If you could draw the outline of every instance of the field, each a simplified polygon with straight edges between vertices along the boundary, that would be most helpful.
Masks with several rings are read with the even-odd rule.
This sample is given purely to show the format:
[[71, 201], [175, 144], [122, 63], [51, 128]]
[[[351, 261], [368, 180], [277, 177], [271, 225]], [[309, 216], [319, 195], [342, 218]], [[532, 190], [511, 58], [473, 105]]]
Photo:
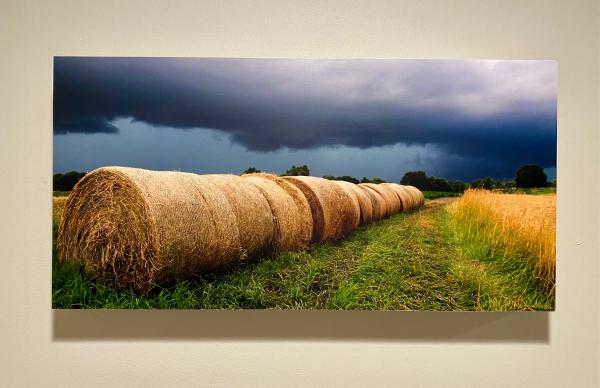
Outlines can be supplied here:
[[423, 193], [426, 199], [433, 199], [449, 197], [457, 197], [461, 195], [460, 193], [452, 192], [429, 191], [423, 191]]
[[[447, 197], [429, 200], [421, 210], [409, 213], [400, 213], [366, 227], [361, 227], [348, 238], [338, 243], [315, 244], [308, 252], [284, 254], [277, 259], [243, 263], [227, 273], [218, 273], [178, 282], [170, 288], [156, 289], [145, 295], [137, 296], [125, 291], [114, 290], [94, 280], [76, 266], [60, 264], [53, 248], [53, 290], [52, 303], [54, 308], [216, 308], [224, 309], [253, 308], [431, 310], [554, 310], [554, 287], [547, 282], [536, 251], [513, 241], [522, 241], [522, 234], [514, 234], [509, 240], [490, 239], [489, 230], [498, 230], [488, 213], [466, 212], [473, 201], [465, 202], [472, 193], [467, 192], [461, 199]], [[522, 206], [531, 199], [545, 196], [504, 195]], [[53, 231], [56, 237], [57, 206]], [[525, 202], [517, 201], [517, 197], [527, 197]], [[518, 209], [513, 202], [509, 209]]]
[[535, 275], [540, 283], [549, 290], [553, 290], [555, 286], [555, 262], [556, 250], [555, 246], [556, 232], [556, 195], [548, 195], [502, 194], [479, 190], [468, 190], [458, 202], [449, 208], [455, 227], [462, 239], [476, 242], [480, 246], [485, 247], [493, 254], [497, 251], [501, 251], [501, 260], [511, 263], [521, 260], [529, 260], [534, 268]]

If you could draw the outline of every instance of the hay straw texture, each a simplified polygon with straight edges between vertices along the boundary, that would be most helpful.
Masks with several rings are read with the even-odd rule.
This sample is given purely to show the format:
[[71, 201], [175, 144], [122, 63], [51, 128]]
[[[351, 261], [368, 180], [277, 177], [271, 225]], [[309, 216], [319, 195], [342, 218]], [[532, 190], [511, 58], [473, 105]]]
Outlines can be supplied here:
[[220, 174], [198, 175], [200, 180], [214, 184], [223, 194], [229, 203], [236, 217], [238, 227], [243, 258], [254, 258], [263, 255], [268, 255], [272, 253], [272, 245], [275, 234], [275, 224], [270, 206], [262, 191], [249, 181], [236, 175]]
[[368, 187], [360, 185], [356, 186], [367, 195], [371, 202], [372, 208], [372, 222], [378, 221], [385, 218], [387, 206], [383, 197], [379, 193]]
[[413, 201], [410, 193], [402, 188], [399, 184], [393, 183], [382, 183], [386, 186], [393, 190], [398, 197], [401, 203], [401, 211], [406, 211], [412, 209], [413, 205]]
[[256, 186], [264, 196], [270, 207], [275, 228], [272, 248], [273, 254], [288, 251], [305, 249], [310, 242], [312, 235], [312, 218], [309, 203], [300, 190], [292, 184], [274, 175], [264, 173], [245, 174], [241, 177]]
[[373, 209], [372, 205], [371, 200], [367, 194], [357, 185], [353, 183], [345, 181], [333, 181], [346, 190], [346, 192], [355, 198], [359, 206], [360, 212], [360, 224], [368, 224], [372, 222], [373, 214]]
[[313, 228], [312, 241], [314, 242], [338, 240], [348, 235], [354, 230], [360, 219], [360, 211], [353, 199], [338, 185], [331, 181], [321, 178], [305, 176], [285, 176], [281, 178], [295, 185], [305, 196], [310, 206], [313, 223]]
[[67, 196], [62, 196], [60, 197], [53, 197], [53, 224], [58, 225], [59, 225], [61, 220], [64, 208], [67, 200]]
[[368, 187], [375, 191], [383, 197], [385, 201], [386, 205], [386, 216], [390, 216], [397, 213], [401, 210], [401, 203], [399, 198], [393, 189], [381, 184], [361, 183], [361, 185]]
[[413, 197], [416, 203], [416, 206], [423, 206], [424, 204], [424, 194], [417, 188], [413, 186], [409, 185], [402, 186], [410, 191], [413, 195]]
[[195, 174], [176, 172], [156, 172], [132, 168], [114, 167], [104, 167], [90, 172], [75, 186], [67, 200], [57, 236], [57, 249], [61, 261], [82, 262], [86, 270], [93, 272], [98, 277], [137, 291], [146, 291], [154, 285], [170, 282], [176, 277], [184, 277], [238, 261], [242, 254], [240, 237], [235, 212], [225, 196], [215, 185]]

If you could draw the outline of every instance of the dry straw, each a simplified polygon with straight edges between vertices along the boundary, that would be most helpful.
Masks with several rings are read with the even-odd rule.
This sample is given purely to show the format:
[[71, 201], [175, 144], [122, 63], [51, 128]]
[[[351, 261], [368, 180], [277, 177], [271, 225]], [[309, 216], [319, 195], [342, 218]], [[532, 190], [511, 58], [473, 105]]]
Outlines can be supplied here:
[[386, 216], [390, 216], [397, 213], [401, 210], [401, 205], [400, 200], [394, 190], [384, 185], [379, 184], [365, 183], [361, 183], [359, 184], [368, 187], [374, 190], [384, 198], [386, 205]]
[[346, 190], [346, 192], [355, 198], [359, 206], [360, 210], [360, 223], [364, 225], [372, 222], [373, 216], [373, 208], [371, 200], [367, 194], [357, 185], [353, 183], [345, 181], [333, 181]]
[[457, 226], [456, 230], [467, 238], [480, 241], [491, 247], [491, 253], [501, 252], [505, 259], [513, 259], [520, 256], [530, 257], [538, 278], [543, 286], [550, 291], [555, 288], [556, 242], [556, 194], [544, 195], [504, 194], [481, 190], [468, 189], [462, 197], [450, 206], [450, 211]]
[[[208, 180], [194, 174], [175, 172], [154, 172], [140, 169], [117, 167], [107, 167], [98, 169], [86, 175], [74, 188], [68, 198], [58, 232], [57, 248], [61, 261], [82, 262], [86, 270], [94, 272], [98, 277], [137, 291], [144, 291], [156, 284], [163, 284], [171, 281], [176, 277], [184, 277], [238, 261], [242, 255], [240, 238], [235, 211], [221, 191]], [[269, 232], [261, 233], [263, 242], [268, 240]], [[268, 222], [258, 221], [261, 226], [267, 228]]]
[[313, 223], [313, 228], [312, 241], [314, 242], [338, 240], [348, 235], [354, 230], [360, 219], [360, 210], [352, 198], [339, 186], [333, 182], [322, 178], [303, 176], [286, 176], [281, 178], [296, 186], [305, 196], [310, 206]]
[[401, 186], [395, 183], [384, 183], [382, 184], [393, 190], [398, 197], [401, 203], [401, 211], [408, 211], [414, 207], [413, 199], [409, 192], [404, 190]]
[[409, 185], [402, 186], [407, 189], [411, 192], [416, 203], [416, 206], [423, 206], [424, 204], [424, 196], [422, 192], [417, 188], [413, 186]]
[[372, 221], [377, 221], [382, 219], [386, 217], [387, 206], [385, 201], [383, 197], [377, 192], [369, 187], [363, 186], [360, 184], [356, 186], [367, 195], [371, 202], [372, 208]]
[[53, 197], [53, 224], [55, 225], [59, 225], [61, 220], [65, 205], [67, 200], [67, 196], [62, 196], [60, 197]]
[[219, 174], [210, 174], [208, 175], [199, 175], [199, 180], [211, 183], [217, 187], [223, 194], [229, 203], [236, 217], [237, 222], [237, 226], [239, 230], [242, 255], [245, 258], [253, 258], [264, 255], [270, 254], [275, 232], [275, 226], [270, 205], [261, 191], [253, 184], [237, 175]]
[[312, 234], [312, 219], [310, 207], [307, 200], [299, 189], [292, 184], [274, 175], [263, 173], [250, 174], [244, 175], [241, 177], [256, 186], [264, 196], [270, 207], [275, 228], [274, 231], [274, 237], [272, 250], [274, 254], [286, 251], [305, 249], [310, 242]]

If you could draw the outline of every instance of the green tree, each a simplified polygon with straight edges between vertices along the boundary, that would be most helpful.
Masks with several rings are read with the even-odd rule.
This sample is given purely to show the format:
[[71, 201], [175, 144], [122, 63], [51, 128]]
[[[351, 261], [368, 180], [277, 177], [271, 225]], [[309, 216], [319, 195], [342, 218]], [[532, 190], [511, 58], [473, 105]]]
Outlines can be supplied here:
[[387, 181], [379, 177], [375, 177], [371, 178], [363, 177], [360, 181], [360, 183], [376, 183], [374, 184], [386, 183]]
[[293, 165], [291, 168], [286, 171], [285, 175], [292, 176], [308, 176], [311, 174], [307, 165], [297, 166]]
[[430, 190], [429, 180], [425, 171], [410, 171], [406, 172], [400, 182], [403, 185], [411, 185], [416, 187], [420, 190]]
[[518, 188], [532, 188], [547, 187], [548, 185], [547, 177], [543, 170], [540, 166], [534, 165], [524, 165], [519, 168], [516, 173], [516, 177], [515, 181]]
[[490, 176], [483, 178], [472, 182], [470, 185], [472, 188], [477, 188], [489, 190], [495, 187], [495, 185]]
[[461, 193], [465, 191], [468, 185], [461, 181], [450, 181], [448, 182], [449, 184], [452, 192]]
[[250, 167], [248, 168], [241, 173], [243, 174], [247, 174], [258, 173], [262, 172], [262, 171], [254, 167]]
[[359, 183], [359, 180], [356, 178], [349, 176], [336, 176], [327, 175], [323, 176], [324, 179], [333, 180], [338, 180], [345, 181], [357, 184]]
[[428, 180], [429, 186], [428, 190], [435, 191], [445, 192], [449, 192], [453, 190], [452, 189], [450, 185], [446, 179], [433, 177], [429, 177]]

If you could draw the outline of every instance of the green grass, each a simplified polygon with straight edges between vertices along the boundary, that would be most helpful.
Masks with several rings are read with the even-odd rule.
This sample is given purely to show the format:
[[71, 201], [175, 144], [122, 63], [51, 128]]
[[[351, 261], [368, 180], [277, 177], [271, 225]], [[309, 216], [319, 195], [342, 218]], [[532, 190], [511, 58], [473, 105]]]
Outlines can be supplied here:
[[414, 213], [402, 214], [359, 229], [341, 243], [316, 244], [309, 252], [283, 254], [279, 259], [241, 264], [228, 273], [214, 274], [191, 280], [179, 281], [170, 288], [156, 289], [145, 295], [137, 296], [127, 291], [113, 289], [93, 279], [76, 266], [59, 264], [55, 249], [53, 253], [53, 288], [52, 303], [54, 308], [205, 308], [236, 309], [240, 308], [323, 309], [460, 310], [553, 309], [554, 299], [532, 283], [525, 266], [498, 260], [498, 255], [461, 238], [443, 206], [431, 206]]
[[451, 192], [431, 191], [423, 191], [424, 197], [427, 199], [434, 199], [446, 197], [457, 197], [461, 195], [462, 193]]
[[499, 190], [502, 192], [516, 194], [523, 194], [536, 195], [549, 194], [556, 193], [556, 187], [547, 187], [545, 188], [515, 188], [505, 189]]

